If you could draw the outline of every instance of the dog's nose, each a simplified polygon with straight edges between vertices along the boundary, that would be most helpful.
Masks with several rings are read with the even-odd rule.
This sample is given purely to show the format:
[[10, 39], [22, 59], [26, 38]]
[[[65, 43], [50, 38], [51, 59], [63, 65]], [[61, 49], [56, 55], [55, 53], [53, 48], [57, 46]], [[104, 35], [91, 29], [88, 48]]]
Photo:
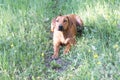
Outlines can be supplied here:
[[61, 25], [60, 25], [58, 30], [61, 31], [63, 30], [63, 26]]

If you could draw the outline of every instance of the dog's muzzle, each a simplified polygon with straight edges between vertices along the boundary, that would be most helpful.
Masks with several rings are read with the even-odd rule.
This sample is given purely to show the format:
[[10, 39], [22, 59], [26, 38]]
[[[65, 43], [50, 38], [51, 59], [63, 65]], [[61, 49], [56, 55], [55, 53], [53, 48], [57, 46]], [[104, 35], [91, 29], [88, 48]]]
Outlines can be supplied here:
[[61, 24], [58, 29], [59, 31], [63, 31], [63, 26]]

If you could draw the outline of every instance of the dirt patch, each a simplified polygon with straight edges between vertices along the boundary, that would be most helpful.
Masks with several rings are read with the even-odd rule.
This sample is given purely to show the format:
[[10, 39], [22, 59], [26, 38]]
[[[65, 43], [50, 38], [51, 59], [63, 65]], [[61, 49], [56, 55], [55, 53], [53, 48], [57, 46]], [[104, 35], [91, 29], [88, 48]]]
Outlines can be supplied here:
[[65, 60], [60, 57], [57, 59], [52, 59], [50, 55], [46, 55], [45, 58], [45, 64], [47, 68], [51, 68], [56, 71], [59, 72], [65, 71], [67, 68], [69, 64], [70, 66], [70, 61]]

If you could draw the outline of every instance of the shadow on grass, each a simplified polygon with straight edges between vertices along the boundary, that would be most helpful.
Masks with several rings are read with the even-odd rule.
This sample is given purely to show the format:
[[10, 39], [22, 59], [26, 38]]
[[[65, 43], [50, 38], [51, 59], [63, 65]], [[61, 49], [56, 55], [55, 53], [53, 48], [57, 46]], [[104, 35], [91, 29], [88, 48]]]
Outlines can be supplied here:
[[[45, 58], [45, 63], [46, 67], [58, 72], [62, 72], [66, 70], [67, 70], [67, 68], [70, 64], [70, 62], [61, 57], [60, 57], [57, 59], [53, 59], [52, 60], [51, 55], [46, 55]], [[49, 53], [48, 52], [48, 54], [49, 54]], [[51, 54], [51, 53], [50, 52], [50, 54]]]

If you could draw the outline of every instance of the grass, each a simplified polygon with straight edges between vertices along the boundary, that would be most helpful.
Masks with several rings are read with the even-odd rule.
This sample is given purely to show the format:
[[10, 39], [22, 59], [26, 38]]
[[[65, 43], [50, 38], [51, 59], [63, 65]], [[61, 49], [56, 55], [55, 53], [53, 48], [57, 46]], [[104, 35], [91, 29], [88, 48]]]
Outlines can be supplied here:
[[[75, 0], [49, 0], [43, 1], [45, 0], [38, 1], [40, 0], [1, 0], [0, 3], [0, 80], [56, 80], [110, 80], [119, 80], [120, 78], [120, 25], [120, 5], [119, 0]], [[84, 22], [85, 27], [84, 32], [82, 37], [76, 37], [77, 43], [71, 50], [68, 55], [64, 56], [61, 49], [59, 57], [61, 57], [57, 60], [50, 60], [50, 57], [53, 53], [52, 44], [52, 40], [50, 37], [50, 23], [52, 18], [60, 14], [70, 14], [73, 13], [80, 15]]]

